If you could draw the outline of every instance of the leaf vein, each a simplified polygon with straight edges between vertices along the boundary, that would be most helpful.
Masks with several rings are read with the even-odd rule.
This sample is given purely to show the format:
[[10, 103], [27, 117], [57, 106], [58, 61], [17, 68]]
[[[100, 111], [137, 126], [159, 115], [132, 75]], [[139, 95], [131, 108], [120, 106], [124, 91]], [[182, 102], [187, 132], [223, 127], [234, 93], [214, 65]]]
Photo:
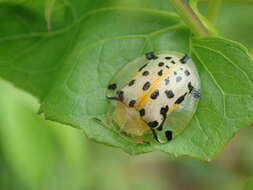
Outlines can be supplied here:
[[206, 47], [207, 46], [198, 45], [200, 44], [196, 44], [194, 45], [200, 48], [206, 49], [215, 53], [218, 54], [223, 57], [229, 62], [238, 70], [242, 72], [243, 74], [247, 79], [251, 87], [252, 87], [252, 82], [250, 78], [249, 78], [247, 73], [240, 67], [237, 65], [230, 59], [226, 56], [220, 52], [214, 49]]
[[165, 16], [171, 19], [179, 20], [179, 17], [175, 14], [164, 11], [154, 9], [142, 8], [135, 8], [133, 9], [124, 7], [120, 7], [114, 6], [116, 7], [106, 7], [98, 9], [93, 10], [88, 12], [72, 23], [64, 28], [54, 31], [50, 32], [46, 31], [47, 32], [36, 32], [26, 33], [14, 35], [2, 37], [0, 38], [0, 42], [11, 40], [15, 40], [24, 38], [39, 37], [50, 37], [61, 34], [69, 30], [79, 23], [86, 19], [87, 17], [100, 13], [111, 11], [121, 10], [124, 11], [141, 11], [146, 13], [162, 15], [163, 16]]

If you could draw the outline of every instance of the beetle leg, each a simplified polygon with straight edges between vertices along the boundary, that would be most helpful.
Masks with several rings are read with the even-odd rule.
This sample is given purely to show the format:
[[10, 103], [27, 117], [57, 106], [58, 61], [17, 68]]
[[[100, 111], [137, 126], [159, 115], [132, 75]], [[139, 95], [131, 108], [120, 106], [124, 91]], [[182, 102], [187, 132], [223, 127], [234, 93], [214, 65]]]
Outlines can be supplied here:
[[106, 98], [109, 100], [113, 100], [120, 101], [118, 97], [111, 97], [107, 96]]
[[160, 143], [158, 139], [156, 131], [153, 129], [151, 129], [153, 136], [154, 137], [156, 141]]

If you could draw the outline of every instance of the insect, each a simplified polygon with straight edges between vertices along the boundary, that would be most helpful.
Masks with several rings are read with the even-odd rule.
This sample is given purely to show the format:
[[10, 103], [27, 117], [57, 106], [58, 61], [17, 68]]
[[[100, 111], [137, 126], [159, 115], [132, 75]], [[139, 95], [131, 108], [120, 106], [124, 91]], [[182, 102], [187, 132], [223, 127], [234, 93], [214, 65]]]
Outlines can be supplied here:
[[114, 76], [108, 86], [107, 97], [110, 103], [110, 107], [108, 113], [108, 120], [114, 130], [118, 131], [123, 136], [138, 143], [152, 143], [154, 142], [165, 143], [171, 140], [182, 132], [192, 118], [197, 107], [198, 101], [200, 97], [200, 82], [198, 73], [193, 62], [188, 55], [177, 52], [150, 52], [126, 65]]

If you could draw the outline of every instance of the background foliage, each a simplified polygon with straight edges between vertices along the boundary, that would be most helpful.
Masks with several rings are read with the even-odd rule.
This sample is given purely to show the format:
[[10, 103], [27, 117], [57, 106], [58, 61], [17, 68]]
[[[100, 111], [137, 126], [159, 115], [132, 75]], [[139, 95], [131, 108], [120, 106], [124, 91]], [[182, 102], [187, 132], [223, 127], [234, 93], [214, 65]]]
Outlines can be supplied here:
[[[97, 141], [119, 147], [128, 152], [133, 153], [147, 152], [156, 149], [176, 155], [189, 155], [204, 160], [208, 160], [218, 153], [238, 129], [252, 123], [252, 86], [251, 82], [252, 62], [242, 46], [228, 40], [213, 38], [206, 39], [192, 38], [188, 29], [180, 20], [168, 2], [164, 0], [154, 1], [102, 1], [42, 1], [0, 0], [0, 76], [37, 97], [42, 105], [40, 109], [48, 119], [82, 128], [89, 137]], [[171, 159], [157, 153], [135, 157], [130, 157], [116, 150], [86, 141], [80, 131], [57, 124], [44, 121], [35, 114], [39, 107], [37, 101], [1, 82], [0, 146], [1, 144], [0, 186], [4, 189], [70, 189], [112, 189], [116, 188], [135, 189], [142, 187], [153, 189], [182, 189], [186, 187], [194, 189], [241, 189], [245, 181], [252, 173], [252, 142], [249, 128], [239, 134], [223, 154], [210, 164], [201, 163], [187, 159]], [[172, 49], [188, 53], [194, 57], [202, 78], [204, 95], [196, 117], [183, 135], [171, 144], [163, 146], [137, 146], [124, 141], [108, 129], [89, 120], [95, 116], [103, 119], [107, 104], [104, 99], [104, 93], [107, 84], [112, 75], [123, 64], [151, 49]], [[217, 21], [217, 30], [223, 36], [241, 43], [251, 50], [253, 38], [250, 32], [253, 26], [251, 21], [253, 5], [246, 3], [230, 3], [226, 1], [222, 4]], [[203, 2], [200, 7], [202, 13], [207, 14], [207, 3]], [[216, 59], [207, 59], [210, 55]], [[119, 180], [112, 180], [111, 176], [115, 177]], [[139, 18], [133, 22], [131, 18]]]

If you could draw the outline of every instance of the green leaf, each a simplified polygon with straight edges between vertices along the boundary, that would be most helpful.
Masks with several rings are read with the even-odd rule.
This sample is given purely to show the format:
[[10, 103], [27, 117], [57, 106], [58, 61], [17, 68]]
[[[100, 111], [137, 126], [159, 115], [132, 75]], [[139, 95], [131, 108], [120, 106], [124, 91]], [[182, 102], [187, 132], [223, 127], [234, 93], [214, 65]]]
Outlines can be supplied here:
[[251, 179], [248, 179], [245, 185], [243, 190], [252, 190], [253, 188], [253, 177], [249, 178]]
[[202, 83], [202, 98], [195, 118], [199, 121], [195, 126], [199, 127], [199, 133], [194, 133], [194, 139], [199, 139], [200, 150], [206, 150], [208, 157], [213, 157], [233, 136], [240, 128], [247, 126], [253, 121], [253, 90], [252, 86], [253, 76], [253, 62], [246, 49], [240, 44], [220, 38], [202, 38], [202, 39], [193, 39], [194, 52], [194, 56], [199, 70]]
[[156, 147], [158, 149], [168, 153], [172, 153], [176, 155], [186, 155], [206, 160], [212, 159], [216, 154], [222, 150], [225, 145], [234, 135], [240, 128], [248, 126], [253, 120], [253, 90], [252, 86], [253, 78], [253, 62], [245, 48], [239, 44], [234, 42], [219, 38], [211, 37], [206, 38], [197, 38], [193, 39], [193, 56], [199, 72], [201, 80], [201, 91], [202, 97], [196, 114], [184, 133], [170, 143]]
[[[137, 145], [127, 146], [127, 142], [109, 129], [102, 127], [93, 121], [92, 117], [104, 117], [107, 106], [105, 95], [106, 86], [113, 75], [124, 64], [150, 50], [170, 49], [187, 53], [189, 49], [189, 41], [190, 33], [185, 27], [179, 24], [179, 18], [173, 14], [158, 9], [122, 7], [102, 7], [104, 1], [100, 2], [101, 7], [93, 7], [93, 3], [86, 2], [78, 5], [76, 0], [69, 6], [64, 6], [56, 2], [54, 7], [51, 22], [52, 31], [48, 33], [46, 20], [44, 20], [44, 11], [40, 11], [42, 4], [16, 5], [9, 4], [2, 6], [0, 13], [2, 18], [9, 16], [10, 20], [1, 22], [0, 55], [0, 72], [2, 77], [12, 82], [17, 86], [31, 93], [39, 98], [42, 103], [41, 109], [44, 113], [46, 118], [75, 126], [83, 129], [88, 136], [94, 140], [122, 148], [129, 152], [134, 153], [150, 151], [151, 148]], [[80, 14], [80, 6], [90, 11]], [[61, 19], [62, 12], [66, 13], [66, 20]], [[136, 18], [133, 23], [129, 18], [130, 14], [132, 18]], [[26, 23], [31, 23], [28, 29]], [[61, 24], [65, 26], [60, 28]]]
[[38, 189], [38, 185], [44, 181], [46, 174], [48, 174], [56, 162], [55, 157], [55, 150], [52, 145], [54, 141], [48, 127], [41, 118], [37, 117], [30, 105], [34, 105], [35, 102], [31, 101], [30, 97], [26, 94], [15, 89], [14, 90], [0, 80], [1, 93], [0, 96], [0, 104], [1, 108], [0, 119], [0, 128], [1, 150], [4, 158], [11, 169], [18, 176], [25, 182], [25, 184], [33, 189]]
[[[44, 3], [38, 1], [30, 4], [3, 4], [0, 8], [0, 18], [10, 18], [0, 22], [0, 76], [37, 97], [42, 104], [40, 110], [47, 119], [70, 125], [82, 129], [89, 138], [101, 143], [120, 148], [131, 154], [137, 154], [157, 150], [163, 151], [174, 156], [187, 155], [203, 160], [208, 160], [214, 157], [223, 147], [238, 129], [247, 125], [253, 120], [252, 115], [253, 103], [251, 97], [252, 60], [247, 54], [246, 50], [236, 43], [217, 38], [195, 39], [191, 42], [191, 34], [187, 28], [181, 24], [178, 16], [161, 10], [152, 8], [148, 5], [144, 8], [139, 6], [135, 7], [131, 5], [121, 6], [113, 1], [73, 1], [69, 3], [56, 1], [51, 13], [51, 31], [48, 30], [43, 9]], [[168, 144], [162, 145], [140, 145], [129, 142], [118, 135], [98, 120], [106, 120], [107, 102], [105, 96], [106, 88], [111, 78], [121, 66], [150, 50], [173, 50], [190, 54], [194, 58], [200, 73], [202, 84], [202, 96], [199, 108], [196, 115], [184, 133]]]

